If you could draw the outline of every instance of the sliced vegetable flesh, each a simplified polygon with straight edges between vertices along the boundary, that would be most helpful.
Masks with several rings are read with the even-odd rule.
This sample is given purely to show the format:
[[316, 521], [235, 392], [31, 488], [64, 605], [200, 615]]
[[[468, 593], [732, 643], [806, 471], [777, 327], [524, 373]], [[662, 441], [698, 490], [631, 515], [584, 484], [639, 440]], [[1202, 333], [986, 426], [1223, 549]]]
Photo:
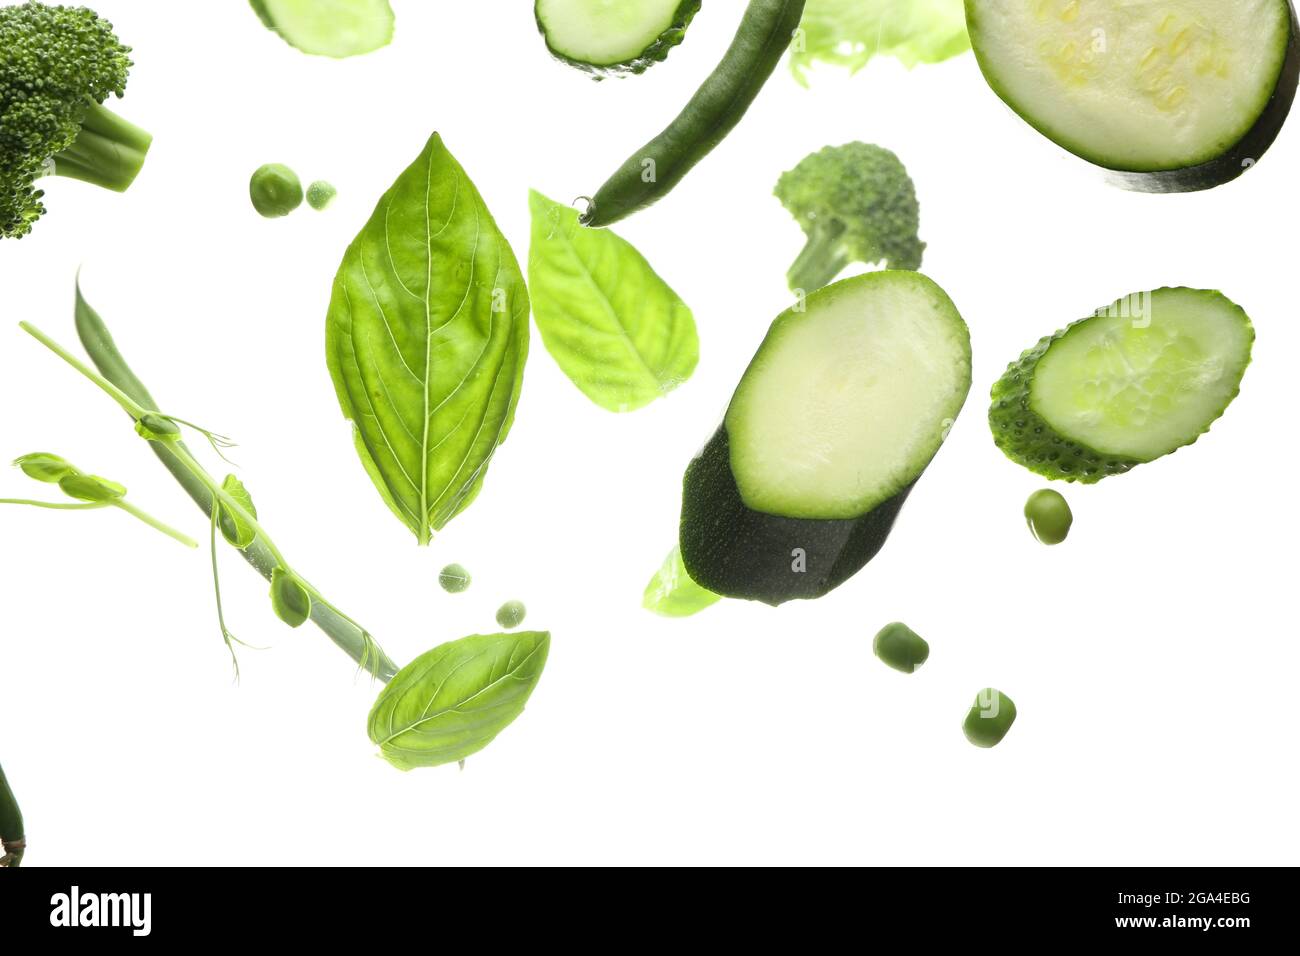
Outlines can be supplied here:
[[688, 21], [700, 4], [680, 0], [544, 0], [537, 0], [536, 16], [552, 51], [565, 59], [600, 67], [621, 64], [636, 60], [660, 42], [666, 32], [680, 23], [679, 10], [685, 13]]
[[306, 53], [341, 58], [370, 52], [388, 44], [393, 37], [394, 16], [388, 0], [253, 0], [253, 6], [259, 16], [291, 45]]
[[737, 389], [726, 417], [733, 475], [745, 505], [759, 512], [797, 518], [850, 518], [864, 514], [909, 486], [935, 455], [971, 384], [969, 333], [951, 301], [935, 283], [916, 273], [886, 270], [833, 285], [808, 298], [805, 311], [790, 310], [776, 320]]
[[1127, 0], [967, 0], [967, 16], [976, 53], [989, 84], [1026, 120], [1058, 144], [1099, 165], [1128, 172], [1184, 169], [1216, 159], [1246, 137], [1269, 108], [1284, 72], [1294, 29], [1289, 0], [1165, 0], [1156, 3]]
[[1132, 308], [1113, 307], [1106, 313], [1075, 325], [1050, 347], [1038, 363], [1030, 393], [1030, 406], [1055, 430], [1103, 454], [1149, 462], [1193, 441], [1217, 419], [1236, 395], [1251, 353], [1253, 329], [1243, 310], [1219, 293], [1187, 289], [1166, 289], [1150, 294], [1149, 315], [1134, 316]]

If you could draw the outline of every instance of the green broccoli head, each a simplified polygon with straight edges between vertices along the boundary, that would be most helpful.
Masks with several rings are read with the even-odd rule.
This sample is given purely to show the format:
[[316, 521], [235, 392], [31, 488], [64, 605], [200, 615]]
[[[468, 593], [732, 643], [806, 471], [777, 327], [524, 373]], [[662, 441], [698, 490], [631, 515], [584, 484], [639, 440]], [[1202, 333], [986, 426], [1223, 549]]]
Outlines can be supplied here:
[[829, 283], [850, 263], [884, 263], [891, 269], [919, 270], [925, 245], [919, 238], [919, 208], [914, 186], [898, 156], [888, 150], [859, 141], [814, 152], [781, 176], [774, 192], [808, 236], [806, 246], [788, 273], [790, 289], [811, 292]]
[[111, 25], [89, 9], [32, 3], [0, 8], [0, 237], [23, 237], [45, 210], [34, 181], [47, 174], [75, 178], [117, 191], [125, 190], [137, 175], [151, 141], [151, 136], [100, 105], [111, 94], [123, 96], [130, 67], [129, 48], [119, 42]]

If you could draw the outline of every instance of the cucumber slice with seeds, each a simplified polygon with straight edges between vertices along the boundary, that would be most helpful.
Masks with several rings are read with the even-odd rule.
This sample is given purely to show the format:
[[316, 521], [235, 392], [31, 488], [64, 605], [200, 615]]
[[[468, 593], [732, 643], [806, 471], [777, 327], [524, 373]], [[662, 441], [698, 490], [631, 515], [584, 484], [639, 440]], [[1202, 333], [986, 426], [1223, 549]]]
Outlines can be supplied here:
[[1012, 365], [993, 389], [989, 420], [997, 445], [1013, 460], [1047, 478], [1094, 483], [1109, 475], [1121, 474], [1192, 443], [1220, 417], [1237, 394], [1251, 355], [1255, 331], [1245, 311], [1218, 292], [1177, 287], [1127, 297], [1041, 342]]
[[574, 67], [600, 77], [629, 73], [638, 74], [666, 58], [673, 47], [681, 43], [690, 22], [701, 6], [701, 0], [535, 0], [535, 14], [538, 25], [553, 56]]
[[1186, 191], [1209, 188], [1234, 179], [1253, 166], [1274, 141], [1289, 112], [1300, 76], [1300, 32], [1289, 0], [966, 0], [967, 19], [977, 60], [989, 84], [1007, 104], [1039, 132], [1076, 155], [1115, 172], [1118, 185], [1149, 192]]
[[339, 58], [368, 53], [387, 45], [393, 37], [394, 14], [387, 0], [250, 0], [250, 4], [266, 26], [276, 32], [287, 42], [304, 53]]

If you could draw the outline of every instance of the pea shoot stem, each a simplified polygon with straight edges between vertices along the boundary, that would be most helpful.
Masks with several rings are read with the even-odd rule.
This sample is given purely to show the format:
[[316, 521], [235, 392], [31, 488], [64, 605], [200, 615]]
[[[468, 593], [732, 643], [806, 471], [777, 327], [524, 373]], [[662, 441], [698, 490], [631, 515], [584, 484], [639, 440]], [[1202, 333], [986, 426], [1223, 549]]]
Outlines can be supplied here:
[[112, 506], [124, 511], [180, 543], [190, 548], [198, 548], [198, 542], [176, 529], [166, 524], [124, 499], [119, 498], [106, 503]]
[[[268, 579], [276, 565], [293, 574], [307, 590], [312, 600], [311, 619], [362, 668], [384, 682], [397, 673], [397, 667], [375, 642], [367, 630], [335, 606], [291, 567], [262, 525], [209, 474], [181, 441], [151, 441], [154, 451], [200, 507], [215, 521], [221, 508], [255, 532], [254, 542], [241, 551], [247, 560]], [[87, 365], [29, 322], [19, 322], [21, 328], [102, 390], [137, 422], [148, 413], [162, 414], [140, 402], [154, 403], [142, 383], [130, 372], [98, 315], [85, 304], [78, 289], [78, 332], [95, 362], [108, 374], [114, 375], [139, 395], [140, 400]]]
[[22, 505], [55, 510], [95, 510], [109, 506], [106, 502], [96, 502], [70, 503], [50, 502], [28, 499], [14, 499], [6, 498], [0, 500], [0, 504]]

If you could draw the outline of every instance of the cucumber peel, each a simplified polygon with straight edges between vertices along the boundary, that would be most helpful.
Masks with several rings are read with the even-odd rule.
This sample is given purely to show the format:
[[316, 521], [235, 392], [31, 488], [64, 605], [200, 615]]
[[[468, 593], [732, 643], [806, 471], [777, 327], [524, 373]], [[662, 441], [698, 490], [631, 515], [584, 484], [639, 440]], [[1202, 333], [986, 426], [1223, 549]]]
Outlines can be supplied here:
[[1166, 288], [1123, 298], [1038, 343], [1012, 364], [993, 388], [989, 420], [996, 444], [1012, 460], [1045, 478], [1090, 484], [1160, 458], [1196, 441], [1223, 414], [1236, 395], [1250, 360], [1255, 331], [1247, 314], [1219, 291]]
[[673, 48], [684, 40], [687, 28], [701, 6], [701, 0], [536, 0], [534, 11], [538, 28], [555, 58], [598, 79], [625, 74], [639, 74], [666, 58]]

